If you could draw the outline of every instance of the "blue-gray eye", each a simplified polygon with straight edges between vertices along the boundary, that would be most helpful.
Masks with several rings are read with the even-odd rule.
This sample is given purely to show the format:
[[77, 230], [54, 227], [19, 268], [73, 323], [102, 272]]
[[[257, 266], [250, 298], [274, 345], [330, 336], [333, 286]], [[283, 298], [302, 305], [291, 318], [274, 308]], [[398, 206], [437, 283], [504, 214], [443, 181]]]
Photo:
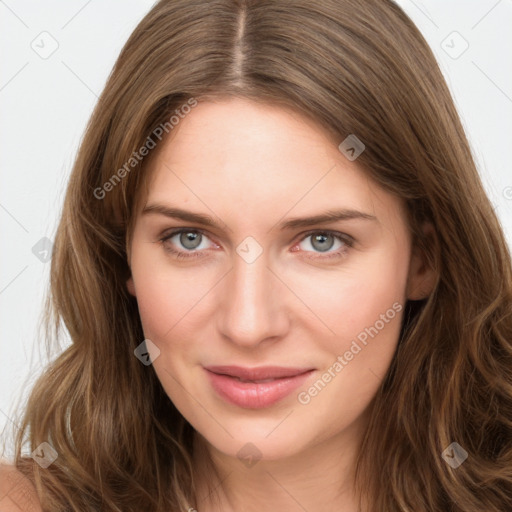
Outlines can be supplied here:
[[202, 238], [202, 234], [197, 232], [191, 231], [184, 231], [178, 234], [180, 235], [179, 240], [184, 248], [192, 250], [197, 248], [200, 244]]
[[320, 231], [316, 230], [305, 234], [299, 245], [302, 251], [317, 253], [325, 253], [334, 254], [339, 249], [343, 251], [350, 247], [351, 243], [349, 239], [340, 235], [326, 231]]
[[332, 248], [334, 244], [335, 237], [333, 235], [320, 233], [315, 236], [311, 235], [312, 245], [314, 248], [322, 252], [326, 251]]

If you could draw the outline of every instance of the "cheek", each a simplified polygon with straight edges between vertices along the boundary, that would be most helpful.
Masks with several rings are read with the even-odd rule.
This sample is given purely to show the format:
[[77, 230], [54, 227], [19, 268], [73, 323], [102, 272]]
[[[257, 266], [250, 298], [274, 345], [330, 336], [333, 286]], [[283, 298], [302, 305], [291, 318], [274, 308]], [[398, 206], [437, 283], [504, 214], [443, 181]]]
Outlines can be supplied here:
[[179, 339], [176, 339], [176, 333], [180, 331], [180, 337], [184, 337], [183, 330], [187, 329], [191, 319], [201, 315], [204, 307], [208, 302], [208, 291], [214, 287], [216, 281], [215, 277], [211, 272], [198, 270], [194, 271], [177, 268], [173, 268], [172, 264], [166, 260], [167, 256], [161, 255], [155, 259], [154, 254], [146, 254], [141, 250], [138, 254], [134, 253], [131, 267], [136, 289], [136, 295], [139, 313], [145, 336], [161, 345], [168, 343], [171, 339], [174, 345], [179, 345]]
[[[338, 293], [332, 288], [330, 292], [337, 300], [325, 301], [326, 306], [322, 312], [327, 323], [337, 335], [323, 337], [325, 350], [329, 355], [325, 361], [324, 371], [329, 373], [325, 378], [333, 383], [328, 385], [332, 392], [324, 393], [315, 400], [317, 405], [328, 410], [335, 406], [340, 397], [345, 397], [350, 405], [353, 414], [357, 415], [367, 406], [379, 387], [391, 363], [398, 341], [405, 299], [405, 290], [407, 271], [405, 254], [398, 250], [390, 250], [368, 258], [361, 267], [353, 268], [338, 281]], [[318, 392], [313, 388], [313, 395]], [[320, 382], [318, 389], [323, 388]]]
[[180, 286], [179, 280], [174, 279], [171, 281], [158, 278], [158, 274], [140, 274], [134, 277], [137, 281], [137, 300], [139, 312], [146, 338], [157, 340], [161, 343], [166, 339], [190, 307], [185, 307], [196, 298], [196, 289]]
[[[376, 252], [366, 254], [347, 262], [339, 271], [327, 272], [323, 275], [319, 273], [314, 276], [305, 274], [295, 279], [297, 293], [315, 314], [310, 323], [311, 329], [320, 330], [325, 334], [317, 339], [323, 339], [329, 352], [341, 350], [361, 333], [363, 339], [365, 330], [376, 323], [378, 328], [382, 327], [381, 315], [385, 316], [385, 328], [379, 329], [383, 332], [392, 330], [388, 327], [397, 323], [396, 318], [404, 305], [407, 270], [406, 254], [396, 247], [392, 246]], [[402, 305], [393, 308], [393, 304]]]
[[328, 418], [323, 436], [327, 436], [345, 428], [358, 418], [370, 405], [389, 368], [398, 342], [403, 311], [404, 271], [395, 265], [380, 266], [380, 271], [353, 274], [352, 279], [345, 278], [338, 281], [339, 286], [337, 296], [332, 289], [331, 300], [326, 301], [323, 309], [319, 314], [336, 334], [315, 337], [315, 350], [321, 349], [324, 355], [317, 380], [301, 390], [297, 398], [305, 414], [302, 427], [313, 431], [316, 427], [314, 415], [305, 413], [314, 409], [317, 417]]
[[161, 340], [166, 332], [170, 330], [176, 321], [176, 307], [179, 302], [178, 297], [182, 298], [189, 288], [183, 287], [180, 294], [172, 293], [172, 290], [179, 288], [179, 283], [169, 279], [168, 267], [161, 261], [163, 257], [161, 253], [162, 249], [155, 250], [154, 244], [147, 244], [140, 242], [134, 244], [134, 250], [132, 255], [131, 270], [135, 285], [138, 308], [145, 337], [154, 340]]
[[[364, 343], [366, 334], [372, 326], [379, 331], [379, 337], [385, 337], [385, 332], [390, 331], [389, 326], [393, 324], [398, 312], [402, 309], [405, 281], [400, 273], [387, 269], [387, 272], [382, 270], [375, 274], [368, 272], [360, 279], [347, 283], [346, 296], [341, 302], [334, 329], [352, 338], [357, 338]], [[374, 329], [370, 330], [375, 334]]]

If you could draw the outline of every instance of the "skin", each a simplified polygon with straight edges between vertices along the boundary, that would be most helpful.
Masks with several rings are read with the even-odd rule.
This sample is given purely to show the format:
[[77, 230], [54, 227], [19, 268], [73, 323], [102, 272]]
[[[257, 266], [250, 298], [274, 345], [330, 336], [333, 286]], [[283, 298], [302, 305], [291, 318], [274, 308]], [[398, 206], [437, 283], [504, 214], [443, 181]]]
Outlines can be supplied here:
[[[339, 142], [312, 121], [290, 110], [237, 98], [200, 102], [163, 141], [152, 168], [146, 205], [158, 203], [208, 215], [220, 224], [214, 228], [153, 213], [137, 211], [132, 240], [127, 249], [132, 275], [126, 285], [137, 300], [144, 333], [161, 351], [152, 364], [168, 396], [198, 433], [195, 460], [200, 492], [196, 506], [199, 511], [293, 511], [313, 510], [355, 512], [357, 508], [353, 490], [353, 471], [357, 448], [370, 417], [372, 401], [390, 365], [397, 345], [403, 309], [394, 316], [308, 404], [298, 403], [297, 394], [311, 387], [351, 345], [365, 327], [373, 326], [394, 304], [426, 296], [434, 280], [420, 253], [413, 248], [403, 202], [383, 190], [337, 149]], [[228, 364], [252, 367], [269, 365], [316, 368], [303, 386], [275, 405], [251, 411], [225, 402], [210, 386], [203, 365]], [[334, 208], [350, 208], [375, 216], [377, 220], [351, 219], [282, 231], [276, 224], [291, 218], [312, 216]], [[204, 229], [198, 257], [178, 261], [165, 247], [188, 253], [178, 234], [163, 244], [158, 241], [173, 228]], [[328, 229], [354, 238], [353, 248], [335, 239], [326, 242], [326, 253], [313, 244], [315, 234]], [[205, 453], [209, 453], [224, 480], [218, 488], [219, 505], [208, 494], [206, 483], [218, 484], [213, 475], [205, 469]], [[264, 251], [249, 265], [235, 250], [250, 235]], [[247, 442], [256, 447], [263, 458], [249, 468], [236, 455]], [[347, 251], [339, 257], [327, 258], [341, 248]]]
[[12, 465], [9, 465], [7, 460], [0, 460], [0, 511], [5, 512], [43, 512], [37, 494], [36, 490], [32, 483], [20, 472]]

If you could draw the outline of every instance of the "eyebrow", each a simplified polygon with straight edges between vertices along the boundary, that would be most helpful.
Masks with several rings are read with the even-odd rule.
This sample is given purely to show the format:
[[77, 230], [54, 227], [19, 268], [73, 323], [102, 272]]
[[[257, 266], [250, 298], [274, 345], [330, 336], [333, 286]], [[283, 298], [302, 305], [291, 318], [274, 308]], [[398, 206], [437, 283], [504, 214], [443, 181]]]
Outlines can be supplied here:
[[[307, 217], [298, 217], [289, 219], [279, 224], [280, 230], [287, 230], [307, 227], [319, 224], [332, 223], [339, 221], [350, 220], [356, 219], [361, 220], [378, 221], [377, 217], [367, 213], [352, 209], [331, 209], [319, 214]], [[170, 206], [154, 203], [155, 204], [146, 205], [142, 211], [142, 215], [151, 214], [159, 214], [168, 217], [216, 228], [222, 227], [208, 215], [193, 212]]]

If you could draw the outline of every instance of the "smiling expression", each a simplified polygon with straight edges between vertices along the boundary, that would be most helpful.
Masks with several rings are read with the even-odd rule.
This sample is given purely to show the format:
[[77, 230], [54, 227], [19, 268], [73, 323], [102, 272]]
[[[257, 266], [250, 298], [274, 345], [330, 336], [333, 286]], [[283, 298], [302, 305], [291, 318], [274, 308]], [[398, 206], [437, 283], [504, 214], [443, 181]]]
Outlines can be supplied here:
[[[410, 235], [403, 202], [378, 186], [354, 162], [348, 160], [338, 149], [336, 141], [312, 121], [285, 109], [236, 98], [199, 103], [179, 124], [164, 142], [152, 166], [147, 200], [137, 215], [128, 254], [132, 274], [127, 288], [136, 296], [144, 334], [161, 350], [153, 365], [161, 384], [180, 412], [215, 449], [233, 456], [247, 442], [255, 444], [267, 459], [285, 457], [355, 429], [371, 402], [388, 369], [397, 346], [402, 315], [396, 306], [405, 304], [409, 288], [414, 285]], [[395, 303], [395, 312], [350, 360], [343, 356], [362, 332], [376, 324]], [[307, 404], [299, 400], [327, 371], [332, 376]], [[339, 355], [346, 363], [339, 371]]]

